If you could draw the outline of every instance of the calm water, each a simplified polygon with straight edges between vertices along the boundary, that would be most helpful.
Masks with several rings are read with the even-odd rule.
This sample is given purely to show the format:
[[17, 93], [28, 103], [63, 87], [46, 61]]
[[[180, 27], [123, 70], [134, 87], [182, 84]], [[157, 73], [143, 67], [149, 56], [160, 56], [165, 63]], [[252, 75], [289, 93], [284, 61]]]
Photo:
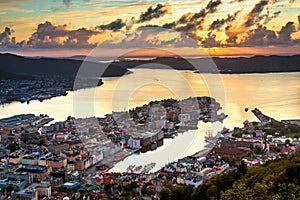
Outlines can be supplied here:
[[[198, 130], [189, 131], [173, 139], [168, 140], [164, 140], [164, 145], [156, 150], [138, 155], [134, 155], [117, 164], [114, 170], [124, 170], [129, 165], [134, 163], [139, 164], [144, 164], [152, 162], [157, 162], [156, 169], [162, 166], [167, 162], [175, 160], [180, 157], [192, 154], [202, 149], [205, 144], [204, 140], [205, 132], [210, 129], [214, 134], [224, 126], [231, 128], [235, 126], [240, 126], [245, 119], [252, 120], [256, 120], [255, 116], [249, 110], [257, 107], [264, 113], [279, 120], [300, 118], [300, 83], [299, 81], [300, 73], [279, 73], [257, 74], [227, 75], [206, 74], [202, 75], [187, 71], [140, 69], [135, 69], [134, 73], [120, 78], [105, 78], [103, 86], [92, 89], [87, 89], [76, 92], [71, 92], [65, 97], [59, 97], [42, 102], [36, 101], [31, 101], [29, 105], [18, 103], [12, 103], [0, 108], [0, 118], [11, 116], [16, 114], [27, 113], [39, 114], [44, 113], [48, 114], [50, 117], [54, 117], [56, 121], [65, 120], [69, 115], [77, 117], [95, 116], [102, 116], [113, 111], [120, 111], [125, 110], [148, 103], [151, 100], [157, 100], [171, 97], [181, 99], [191, 96], [211, 96], [216, 98], [223, 108], [222, 112], [224, 112], [230, 116], [222, 123], [209, 124], [199, 123]], [[245, 107], [249, 108], [248, 112], [244, 111]]]

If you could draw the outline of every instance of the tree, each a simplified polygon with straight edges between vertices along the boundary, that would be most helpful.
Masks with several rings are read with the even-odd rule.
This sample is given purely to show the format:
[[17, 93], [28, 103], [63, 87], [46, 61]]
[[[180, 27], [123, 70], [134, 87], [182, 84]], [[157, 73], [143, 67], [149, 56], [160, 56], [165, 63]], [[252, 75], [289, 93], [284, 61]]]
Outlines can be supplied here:
[[269, 198], [268, 187], [266, 184], [267, 183], [262, 182], [262, 183], [257, 182], [256, 184], [255, 182], [255, 185], [253, 189], [253, 194], [256, 198], [258, 200], [264, 200]]
[[207, 196], [210, 197], [211, 200], [215, 200], [219, 199], [218, 196], [219, 191], [216, 185], [212, 185], [208, 188], [207, 192]]
[[252, 200], [256, 199], [261, 200], [284, 200], [289, 199], [293, 200], [300, 199], [300, 172], [299, 174], [300, 166], [300, 153], [296, 153], [295, 155], [286, 156], [275, 160], [269, 161], [262, 165], [247, 168], [245, 162], [242, 161], [237, 170], [232, 170], [222, 175], [217, 175], [207, 180], [196, 189], [191, 186], [176, 185], [178, 186], [169, 185], [165, 186], [161, 191], [159, 195], [162, 200], [174, 200], [178, 199], [187, 200], [189, 199], [194, 200], [200, 199], [205, 200], [221, 199], [226, 200]]
[[173, 200], [180, 200], [184, 199], [185, 195], [184, 190], [184, 188], [182, 188], [186, 186], [176, 186], [178, 187], [172, 187], [172, 191], [171, 189], [172, 193], [171, 198]]
[[166, 187], [164, 188], [160, 191], [159, 196], [161, 200], [172, 200], [172, 194], [170, 189]]
[[112, 185], [109, 183], [105, 183], [104, 185], [104, 189], [106, 192], [110, 192], [111, 190]]
[[237, 170], [236, 178], [238, 179], [242, 177], [242, 176], [246, 174], [247, 170], [247, 167], [244, 160], [242, 160], [240, 165], [239, 166]]
[[232, 188], [228, 189], [224, 192], [222, 190], [221, 195], [221, 200], [254, 200], [255, 198], [253, 196], [251, 189], [247, 188], [246, 185], [240, 182], [235, 182]]
[[288, 139], [285, 140], [285, 145], [289, 145], [290, 144], [290, 140]]
[[194, 191], [194, 187], [192, 185], [188, 185], [184, 187], [184, 196], [183, 200], [191, 200], [192, 199], [192, 195]]
[[281, 183], [283, 184], [279, 184], [279, 195], [282, 197], [279, 199], [283, 199], [296, 200], [300, 199], [300, 188], [297, 184], [296, 186], [294, 183], [285, 184], [287, 183]]
[[264, 154], [265, 152], [261, 147], [257, 146], [256, 145], [253, 149], [253, 153], [256, 154]]
[[11, 143], [6, 147], [12, 152], [13, 152], [19, 149], [20, 149], [19, 144], [18, 144], [14, 142], [12, 143]]

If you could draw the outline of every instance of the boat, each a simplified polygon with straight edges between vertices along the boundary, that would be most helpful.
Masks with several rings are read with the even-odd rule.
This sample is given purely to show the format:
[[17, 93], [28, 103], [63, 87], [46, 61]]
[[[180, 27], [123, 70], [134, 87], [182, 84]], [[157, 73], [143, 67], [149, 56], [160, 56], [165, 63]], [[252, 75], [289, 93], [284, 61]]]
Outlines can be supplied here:
[[153, 162], [151, 163], [150, 163], [144, 166], [143, 173], [147, 173], [151, 171], [150, 170], [157, 164]]
[[134, 174], [135, 173], [136, 174], [140, 174], [143, 170], [143, 166], [141, 165], [138, 166], [133, 169]]
[[20, 97], [20, 102], [23, 103], [27, 102], [28, 104], [28, 101], [32, 100], [28, 97], [22, 97], [21, 99]]
[[49, 99], [53, 98], [52, 97], [51, 95], [40, 95], [39, 97], [38, 95], [38, 100], [41, 101]]
[[104, 171], [108, 169], [108, 166], [104, 164], [102, 165], [98, 165], [96, 168], [101, 171]]
[[206, 116], [204, 119], [203, 117], [203, 122], [207, 123], [208, 121], [209, 123], [209, 120]]
[[20, 98], [20, 102], [22, 103], [26, 102], [26, 98], [25, 97], [21, 97], [23, 98]]
[[135, 165], [129, 165], [126, 170], [128, 174], [129, 173], [133, 173], [133, 168], [134, 170]]
[[38, 95], [32, 95], [30, 99], [33, 100], [37, 100], [38, 99]]
[[63, 92], [62, 90], [62, 95], [65, 96], [67, 96], [68, 92], [64, 90]]
[[225, 127], [224, 126], [221, 132], [221, 134], [224, 134], [229, 133], [229, 129]]

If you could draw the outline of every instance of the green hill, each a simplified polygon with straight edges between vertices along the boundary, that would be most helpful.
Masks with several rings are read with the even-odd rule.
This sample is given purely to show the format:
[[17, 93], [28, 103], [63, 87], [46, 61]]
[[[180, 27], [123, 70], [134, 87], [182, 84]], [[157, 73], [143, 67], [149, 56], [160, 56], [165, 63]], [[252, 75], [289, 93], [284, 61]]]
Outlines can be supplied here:
[[167, 199], [189, 199], [214, 200], [218, 199], [227, 200], [258, 200], [263, 200], [270, 199], [268, 200], [280, 199], [284, 200], [286, 199], [293, 200], [300, 199], [300, 154], [299, 151], [296, 155], [286, 156], [287, 157], [270, 161], [263, 165], [248, 168], [242, 163], [238, 169], [229, 172], [223, 175], [216, 176], [206, 181], [196, 189], [190, 186], [175, 186], [169, 185], [162, 189], [160, 196], [162, 200]]

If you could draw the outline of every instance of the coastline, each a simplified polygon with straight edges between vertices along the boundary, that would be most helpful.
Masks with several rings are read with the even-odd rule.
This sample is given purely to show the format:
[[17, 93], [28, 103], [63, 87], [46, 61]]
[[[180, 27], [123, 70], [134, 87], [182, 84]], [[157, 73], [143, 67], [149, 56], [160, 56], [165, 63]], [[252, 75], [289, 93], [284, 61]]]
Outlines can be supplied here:
[[[103, 160], [99, 162], [90, 168], [95, 168], [100, 165], [104, 163], [107, 167], [107, 169], [98, 171], [101, 172], [105, 172], [112, 173], [116, 172], [117, 173], [125, 173], [127, 172], [120, 170], [121, 171], [114, 170], [116, 171], [111, 171], [118, 163], [123, 161], [124, 160], [128, 157], [140, 151], [139, 150], [133, 151], [125, 155], [121, 158], [113, 161], [112, 163], [110, 159], [113, 157], [113, 156], [109, 158], [104, 161]], [[184, 157], [178, 159], [181, 159], [187, 157], [202, 157], [207, 155], [216, 145], [213, 145], [208, 143], [208, 144], [203, 147], [204, 148], [191, 155], [190, 155]], [[151, 169], [149, 173], [155, 174], [162, 170], [164, 166], [163, 165], [160, 169], [152, 171]], [[91, 169], [89, 168], [90, 169], [86, 170], [85, 175], [90, 174], [90, 172], [86, 172]]]

